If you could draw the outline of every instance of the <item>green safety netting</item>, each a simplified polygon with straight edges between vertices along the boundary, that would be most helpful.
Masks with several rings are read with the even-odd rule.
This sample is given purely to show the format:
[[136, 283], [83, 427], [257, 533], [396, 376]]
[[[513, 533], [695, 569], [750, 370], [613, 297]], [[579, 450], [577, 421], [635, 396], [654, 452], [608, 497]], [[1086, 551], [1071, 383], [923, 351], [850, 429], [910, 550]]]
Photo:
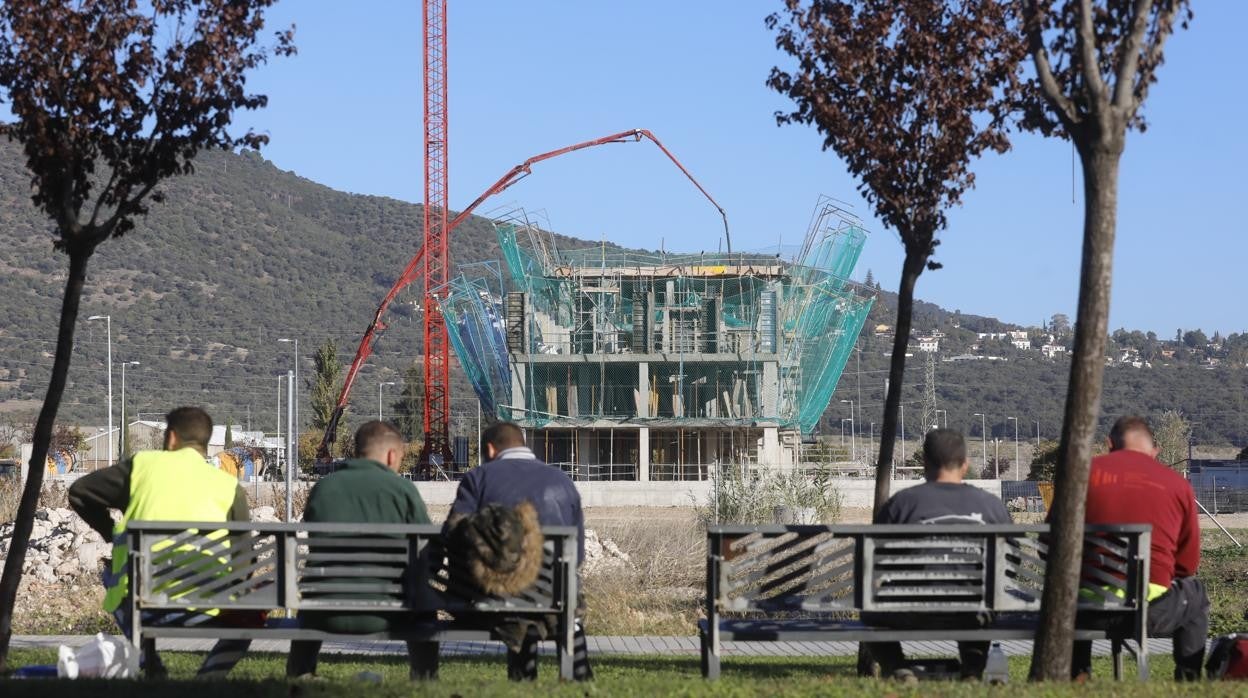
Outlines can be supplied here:
[[[462, 275], [438, 294], [452, 345], [487, 413], [537, 428], [555, 421], [568, 426], [625, 422], [696, 426], [772, 423], [809, 432], [826, 409], [874, 300], [847, 281], [865, 242], [865, 232], [856, 224], [813, 226], [801, 251], [791, 262], [772, 254], [677, 254], [633, 252], [603, 246], [558, 251], [552, 236], [520, 219], [495, 221], [505, 274]], [[523, 324], [522, 347], [509, 353], [507, 320]], [[523, 313], [508, 315], [509, 290], [523, 293]]]

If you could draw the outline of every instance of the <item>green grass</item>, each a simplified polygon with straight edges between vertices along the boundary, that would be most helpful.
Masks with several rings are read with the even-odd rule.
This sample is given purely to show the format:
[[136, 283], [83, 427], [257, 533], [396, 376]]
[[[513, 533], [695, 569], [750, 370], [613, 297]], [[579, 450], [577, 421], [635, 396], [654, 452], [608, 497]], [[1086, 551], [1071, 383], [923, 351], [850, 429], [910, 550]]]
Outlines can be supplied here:
[[[0, 680], [0, 694], [7, 697], [138, 698], [145, 696], [175, 696], [179, 698], [283, 698], [435, 696], [633, 696], [649, 698], [656, 696], [894, 696], [911, 695], [966, 696], [1075, 696], [1107, 694], [1141, 696], [1242, 696], [1242, 687], [1231, 683], [1188, 686], [1169, 681], [1173, 666], [1168, 658], [1153, 657], [1153, 679], [1144, 685], [1132, 679], [1116, 685], [1110, 678], [1109, 661], [1098, 657], [1093, 682], [1085, 686], [1026, 684], [1027, 659], [1014, 657], [1011, 662], [1011, 684], [1007, 688], [952, 682], [926, 682], [912, 690], [891, 682], [856, 678], [852, 658], [730, 658], [723, 662], [723, 679], [712, 683], [700, 679], [697, 656], [595, 656], [596, 679], [590, 684], [560, 684], [553, 661], [544, 657], [537, 685], [507, 683], [502, 657], [443, 659], [438, 682], [414, 685], [406, 680], [406, 661], [399, 657], [370, 658], [323, 655], [319, 672], [326, 681], [289, 683], [283, 680], [285, 655], [254, 653], [237, 666], [228, 683], [191, 681], [202, 655], [189, 653], [164, 653], [172, 681], [81, 681]], [[55, 662], [54, 650], [16, 650], [11, 657], [13, 666]], [[364, 670], [382, 675], [381, 685], [362, 682], [354, 677]]]
[[[1240, 548], [1231, 543], [1220, 531], [1205, 529], [1202, 533], [1202, 560], [1199, 575], [1206, 585], [1211, 601], [1210, 626], [1211, 636], [1244, 631], [1248, 626], [1244, 614], [1248, 609], [1248, 601], [1244, 594], [1244, 583], [1248, 576], [1248, 547]], [[1232, 532], [1240, 542], [1248, 543], [1248, 530], [1232, 528]]]

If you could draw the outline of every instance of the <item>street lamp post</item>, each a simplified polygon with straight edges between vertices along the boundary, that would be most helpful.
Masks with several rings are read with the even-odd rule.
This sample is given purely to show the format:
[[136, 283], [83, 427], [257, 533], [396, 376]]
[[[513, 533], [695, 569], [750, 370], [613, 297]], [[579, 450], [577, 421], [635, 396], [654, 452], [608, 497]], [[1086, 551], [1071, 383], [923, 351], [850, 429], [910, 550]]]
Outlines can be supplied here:
[[[300, 427], [298, 408], [298, 373], [299, 359], [298, 338], [278, 338], [278, 343], [293, 343], [294, 351], [294, 360], [293, 381], [288, 389], [290, 400], [288, 411], [292, 416], [293, 422], [290, 432], [292, 436]], [[288, 463], [298, 463], [298, 440], [297, 435], [293, 440], [293, 451], [287, 454]]]
[[108, 461], [110, 465], [114, 462], [113, 438], [113, 416], [114, 412], [113, 401], [112, 372], [111, 343], [111, 315], [94, 315], [87, 318], [88, 322], [102, 319], [106, 321], [107, 341], [107, 387], [108, 409], [108, 435], [107, 439]]
[[380, 421], [384, 419], [383, 414], [383, 386], [392, 386], [397, 384], [391, 381], [392, 382], [379, 382], [379, 391], [378, 414], [378, 420]]
[[1014, 417], [1007, 417], [1007, 421], [1014, 420], [1015, 428], [1015, 449], [1014, 470], [1015, 480], [1018, 480], [1019, 445], [1018, 419]]
[[999, 445], [1001, 440], [994, 437], [994, 467], [995, 479], [1000, 480], [999, 459]]
[[286, 521], [290, 522], [293, 518], [293, 495], [294, 471], [300, 465], [297, 456], [292, 458], [290, 454], [296, 453], [297, 445], [297, 439], [295, 435], [294, 412], [295, 401], [294, 396], [295, 384], [294, 373], [288, 370], [287, 375], [288, 400], [287, 415], [287, 449], [288, 455], [285, 473], [286, 490], [285, 495]]
[[869, 462], [871, 455], [874, 451], [873, 441], [874, 437], [874, 422], [870, 422], [869, 438], [865, 455]]
[[905, 425], [904, 412], [904, 404], [900, 406], [900, 416], [901, 438], [901, 462], [904, 467], [906, 463]]
[[986, 438], [986, 418], [984, 414], [978, 413], [974, 413], [973, 416], [981, 416], [981, 434], [983, 442], [983, 460], [984, 469], [987, 470], [987, 461]]
[[1038, 450], [1040, 443], [1040, 423], [1037, 419], [1035, 422], [1036, 428], [1036, 446]]
[[275, 457], [275, 468], [280, 471], [282, 464], [282, 452], [283, 454], [282, 441], [282, 382], [283, 376], [279, 374], [277, 377], [277, 399], [276, 422], [276, 444], [274, 449]]
[[121, 362], [121, 389], [120, 393], [121, 411], [121, 419], [119, 441], [119, 454], [124, 455], [128, 444], [125, 443], [126, 423], [126, 412], [125, 408], [126, 404], [125, 392], [126, 378], [125, 380], [127, 366], [137, 366], [141, 363], [137, 361], [129, 361], [125, 362]]
[[854, 420], [854, 400], [841, 400], [841, 403], [849, 403], [851, 414], [850, 418], [851, 436], [851, 459], [856, 462], [857, 461], [856, 440], [855, 431], [856, 433], [856, 423]]

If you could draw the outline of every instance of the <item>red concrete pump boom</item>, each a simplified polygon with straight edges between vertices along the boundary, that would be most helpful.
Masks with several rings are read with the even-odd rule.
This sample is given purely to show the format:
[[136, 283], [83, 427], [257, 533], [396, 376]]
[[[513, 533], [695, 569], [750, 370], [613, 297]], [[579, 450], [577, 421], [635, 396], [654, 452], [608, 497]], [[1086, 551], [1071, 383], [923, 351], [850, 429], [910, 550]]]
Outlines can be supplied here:
[[[732, 253], [726, 212], [706, 190], [653, 133], [644, 129], [633, 129], [539, 154], [524, 161], [507, 172], [446, 225], [444, 235], [448, 236], [461, 223], [485, 200], [503, 191], [531, 174], [531, 167], [537, 163], [580, 150], [605, 144], [635, 142], [647, 139], [655, 144], [719, 212], [723, 221], [727, 252]], [[368, 358], [379, 335], [386, 327], [383, 319], [390, 305], [400, 292], [418, 278], [424, 267], [425, 248], [423, 246], [409, 262], [382, 301], [365, 332], [346, 376], [343, 387], [321, 443], [318, 449], [318, 460], [324, 462], [331, 460], [330, 452], [336, 435], [337, 425], [343, 414], [353, 385], [364, 362]], [[427, 349], [425, 355], [428, 363], [429, 353]], [[431, 311], [426, 307], [426, 316]]]

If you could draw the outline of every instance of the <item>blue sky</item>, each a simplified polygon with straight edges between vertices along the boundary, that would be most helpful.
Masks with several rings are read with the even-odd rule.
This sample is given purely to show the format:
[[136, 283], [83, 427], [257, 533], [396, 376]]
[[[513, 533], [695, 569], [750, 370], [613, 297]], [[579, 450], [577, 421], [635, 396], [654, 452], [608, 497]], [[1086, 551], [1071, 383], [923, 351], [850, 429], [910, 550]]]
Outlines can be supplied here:
[[[895, 234], [876, 222], [838, 158], [822, 149], [814, 128], [775, 125], [773, 113], [790, 105], [763, 84], [771, 66], [785, 63], [762, 19], [781, 2], [637, 1], [624, 5], [592, 2], [450, 0], [450, 205], [464, 207], [511, 166], [536, 153], [622, 130], [648, 127], [672, 149], [728, 211], [735, 248], [745, 250], [798, 242], [820, 193], [851, 202], [873, 231], [855, 276], [870, 268], [885, 287], [895, 289], [903, 252]], [[1248, 80], [1239, 68], [1242, 27], [1248, 25], [1248, 2], [1198, 2], [1192, 28], [1169, 41], [1166, 64], [1146, 106], [1150, 129], [1130, 136], [1123, 161], [1111, 327], [1151, 330], [1170, 338], [1177, 329], [1248, 331], [1244, 268], [1248, 247], [1243, 207], [1248, 198], [1248, 145], [1244, 133]], [[413, 0], [353, 2], [286, 2], [270, 13], [273, 26], [295, 22], [299, 56], [274, 62], [255, 75], [249, 86], [270, 96], [269, 108], [237, 120], [273, 136], [264, 154], [280, 167], [342, 190], [422, 201], [420, 3]], [[1060, 312], [1075, 316], [1083, 200], [1072, 201], [1072, 157], [1069, 143], [1019, 135], [1012, 152], [976, 162], [977, 187], [952, 214], [936, 258], [946, 266], [919, 279], [917, 296], [950, 308], [1032, 325]], [[554, 228], [569, 235], [639, 247], [689, 251], [717, 249], [721, 222], [711, 207], [651, 145], [608, 146], [539, 165], [532, 176], [482, 208], [508, 203], [546, 211]]]

